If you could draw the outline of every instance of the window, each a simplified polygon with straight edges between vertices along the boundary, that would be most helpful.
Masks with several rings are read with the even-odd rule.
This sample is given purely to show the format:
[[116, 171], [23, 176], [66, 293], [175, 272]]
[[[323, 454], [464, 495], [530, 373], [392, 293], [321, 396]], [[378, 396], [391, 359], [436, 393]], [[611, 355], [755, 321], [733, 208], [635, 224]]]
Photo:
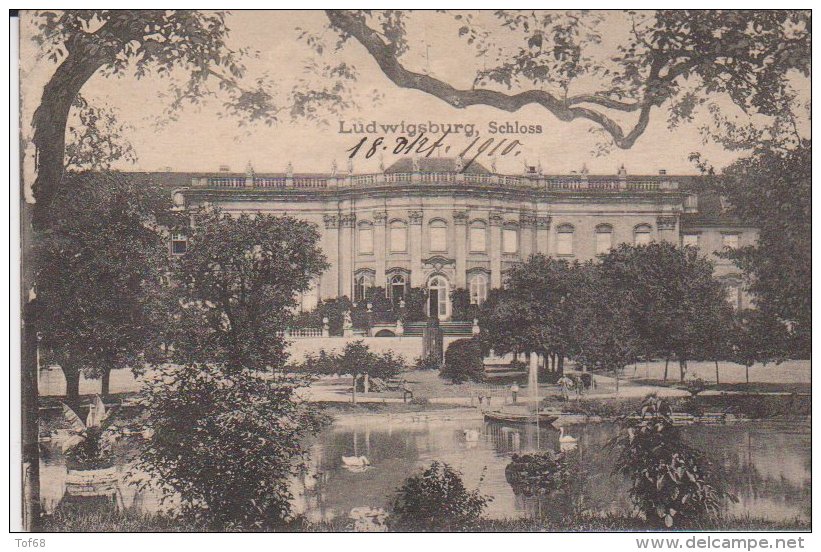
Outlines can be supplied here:
[[487, 231], [484, 223], [477, 223], [472, 224], [470, 228], [470, 251], [475, 252], [486, 252], [486, 235]]
[[735, 249], [739, 247], [739, 240], [740, 236], [737, 234], [722, 234], [722, 244], [724, 248]]
[[651, 229], [649, 225], [640, 225], [634, 228], [634, 244], [638, 246], [644, 245], [648, 245], [651, 241]]
[[446, 318], [449, 314], [448, 291], [449, 286], [447, 280], [441, 276], [434, 276], [429, 281], [428, 316], [436, 316], [440, 318]]
[[487, 299], [487, 277], [483, 274], [475, 274], [470, 279], [469, 289], [470, 291], [470, 298], [471, 304], [480, 305]]
[[361, 225], [359, 229], [359, 254], [373, 254], [374, 251], [373, 246], [373, 229], [371, 225], [367, 224], [368, 225]]
[[518, 230], [513, 227], [506, 227], [503, 231], [502, 239], [503, 243], [503, 253], [516, 253], [518, 250]]
[[311, 282], [311, 287], [306, 291], [302, 293], [300, 304], [300, 310], [303, 312], [309, 312], [315, 309], [318, 304], [318, 289], [317, 282]]
[[354, 286], [354, 302], [361, 302], [367, 299], [369, 289], [373, 287], [373, 276], [369, 274], [362, 274], [358, 276], [357, 275]]
[[741, 285], [739, 281], [735, 280], [730, 280], [726, 282], [727, 298], [728, 301], [736, 311], [741, 308]]
[[186, 253], [187, 249], [187, 236], [177, 233], [172, 235], [171, 240], [171, 253], [174, 255], [182, 255]]
[[399, 306], [400, 302], [404, 300], [406, 288], [406, 279], [404, 275], [398, 274], [392, 276], [389, 281], [389, 292], [391, 301], [395, 306]]
[[390, 250], [393, 252], [403, 252], [407, 251], [407, 228], [404, 222], [398, 221], [391, 222], [390, 235]]
[[573, 255], [574, 246], [573, 242], [574, 232], [573, 226], [567, 224], [557, 227], [557, 246], [556, 251], [557, 255], [562, 255], [566, 256]]
[[596, 227], [596, 240], [595, 244], [596, 250], [596, 254], [599, 255], [607, 254], [612, 247], [612, 227], [609, 225], [603, 224]]
[[698, 234], [684, 234], [682, 237], [682, 246], [699, 247], [699, 238]]
[[447, 251], [447, 224], [440, 219], [431, 221], [429, 227], [430, 251], [441, 252]]

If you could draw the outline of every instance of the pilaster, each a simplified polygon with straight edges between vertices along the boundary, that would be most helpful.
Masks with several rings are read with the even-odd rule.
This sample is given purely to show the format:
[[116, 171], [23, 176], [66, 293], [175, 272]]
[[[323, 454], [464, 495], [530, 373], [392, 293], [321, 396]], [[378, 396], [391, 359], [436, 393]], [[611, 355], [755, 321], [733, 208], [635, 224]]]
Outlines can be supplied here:
[[409, 224], [409, 244], [411, 256], [411, 266], [410, 285], [413, 287], [419, 287], [424, 286], [422, 270], [422, 228], [423, 214], [421, 210], [413, 210], [408, 213]]
[[466, 280], [467, 232], [467, 224], [469, 216], [468, 211], [462, 210], [455, 210], [453, 213], [455, 244], [455, 270], [456, 272], [454, 284], [456, 288], [467, 288]]

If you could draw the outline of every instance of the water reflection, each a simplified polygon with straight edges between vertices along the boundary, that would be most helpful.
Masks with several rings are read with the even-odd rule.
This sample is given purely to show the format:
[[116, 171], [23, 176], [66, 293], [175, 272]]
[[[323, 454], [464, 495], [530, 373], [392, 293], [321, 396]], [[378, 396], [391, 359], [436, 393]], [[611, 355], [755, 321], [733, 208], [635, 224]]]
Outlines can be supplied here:
[[[388, 508], [394, 493], [409, 475], [437, 460], [447, 462], [462, 472], [466, 485], [494, 498], [486, 510], [489, 517], [502, 518], [530, 516], [539, 505], [513, 492], [505, 477], [505, 469], [512, 454], [540, 450], [560, 451], [559, 432], [555, 427], [513, 426], [484, 422], [472, 413], [444, 417], [358, 416], [343, 417], [309, 444], [310, 456], [308, 468], [293, 481], [294, 509], [314, 520], [328, 520], [340, 515], [346, 517], [356, 508]], [[715, 427], [693, 426], [682, 430], [689, 442], [708, 453], [739, 502], [727, 506], [729, 513], [779, 520], [811, 519], [810, 422], [764, 422]], [[577, 451], [587, 474], [583, 494], [584, 509], [602, 512], [625, 512], [631, 509], [625, 479], [611, 474], [614, 457], [604, 446], [617, 429], [613, 424], [566, 425], [566, 432], [577, 439]], [[55, 450], [45, 446], [41, 463], [42, 496], [44, 511], [51, 512], [63, 496], [66, 470], [63, 457]], [[123, 485], [124, 506], [150, 511], [173, 507], [173, 503], [161, 506], [157, 492], [138, 492], [133, 486]], [[352, 470], [344, 465], [343, 457], [366, 457], [370, 466], [363, 470]], [[134, 444], [119, 444], [124, 474], [129, 460], [137, 452]]]

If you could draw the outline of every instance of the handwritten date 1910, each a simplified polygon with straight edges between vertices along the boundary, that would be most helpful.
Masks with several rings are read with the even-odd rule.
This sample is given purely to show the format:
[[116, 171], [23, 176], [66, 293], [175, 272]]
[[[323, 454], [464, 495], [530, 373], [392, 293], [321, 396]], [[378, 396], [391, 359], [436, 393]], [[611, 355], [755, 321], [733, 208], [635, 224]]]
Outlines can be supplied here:
[[[370, 159], [375, 153], [389, 151], [395, 155], [419, 155], [430, 157], [435, 154], [440, 155], [449, 155], [451, 147], [446, 140], [450, 132], [446, 132], [435, 139], [429, 139], [423, 132], [412, 139], [404, 136], [396, 137], [392, 146], [387, 145], [385, 136], [372, 137], [364, 136], [348, 151], [350, 160], [362, 154], [366, 159]], [[483, 155], [487, 157], [500, 156], [519, 156], [523, 145], [519, 140], [515, 140], [490, 138], [482, 140], [478, 136], [458, 154], [465, 161], [462, 170], [466, 170], [479, 157]]]

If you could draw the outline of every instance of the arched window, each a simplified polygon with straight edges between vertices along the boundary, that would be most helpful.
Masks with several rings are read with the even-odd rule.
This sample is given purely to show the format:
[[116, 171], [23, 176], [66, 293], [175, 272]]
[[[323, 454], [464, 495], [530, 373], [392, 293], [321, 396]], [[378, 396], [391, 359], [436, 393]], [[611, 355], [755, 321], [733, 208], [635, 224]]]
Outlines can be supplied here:
[[574, 254], [574, 227], [569, 224], [563, 224], [557, 227], [557, 241], [556, 254], [562, 256], [569, 256]]
[[487, 289], [488, 281], [486, 275], [482, 273], [477, 273], [470, 277], [469, 287], [471, 304], [480, 305], [487, 299]]
[[487, 228], [485, 223], [481, 221], [473, 221], [470, 226], [470, 233], [469, 237], [470, 241], [470, 252], [486, 252], [487, 234]]
[[390, 228], [390, 251], [399, 253], [400, 252], [407, 252], [407, 225], [402, 221], [391, 221]]
[[407, 283], [406, 277], [401, 274], [396, 274], [390, 277], [388, 289], [389, 297], [394, 305], [398, 306], [400, 302], [404, 300]]
[[595, 246], [597, 255], [603, 255], [608, 253], [612, 247], [612, 235], [613, 231], [612, 226], [605, 224], [601, 224], [596, 227], [596, 241]]
[[374, 250], [373, 245], [373, 227], [371, 223], [367, 222], [364, 222], [359, 224], [358, 237], [358, 250], [360, 254], [373, 254]]
[[433, 219], [429, 224], [429, 234], [430, 252], [447, 252], [447, 223], [441, 219]]
[[428, 283], [428, 288], [429, 292], [428, 299], [428, 315], [437, 317], [441, 319], [446, 318], [449, 314], [449, 299], [448, 295], [449, 287], [447, 280], [442, 276], [436, 275], [431, 277]]
[[514, 254], [518, 252], [519, 242], [518, 228], [514, 225], [507, 225], [503, 228], [502, 239], [502, 247], [503, 253]]
[[373, 287], [374, 280], [372, 275], [368, 273], [363, 273], [356, 277], [354, 285], [354, 302], [361, 302], [367, 300], [368, 290]]
[[651, 227], [646, 224], [642, 224], [634, 227], [634, 244], [638, 246], [643, 245], [648, 245], [651, 241]]

